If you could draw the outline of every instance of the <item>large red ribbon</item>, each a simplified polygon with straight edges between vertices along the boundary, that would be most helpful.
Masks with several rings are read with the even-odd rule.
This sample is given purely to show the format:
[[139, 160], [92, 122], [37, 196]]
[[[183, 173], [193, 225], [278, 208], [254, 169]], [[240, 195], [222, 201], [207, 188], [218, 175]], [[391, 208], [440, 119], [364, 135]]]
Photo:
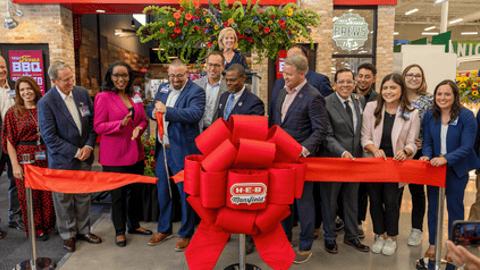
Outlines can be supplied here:
[[47, 168], [42, 168], [27, 164], [24, 169], [25, 177], [25, 186], [33, 189], [57, 192], [62, 193], [91, 193], [112, 190], [133, 183], [139, 183], [156, 184], [158, 178], [151, 177], [133, 174], [125, 174], [105, 172], [66, 170], [51, 169]]
[[[239, 233], [252, 235], [258, 251], [264, 262], [274, 269], [287, 269], [292, 265], [295, 254], [279, 222], [290, 214], [289, 204], [293, 203], [295, 195], [301, 196], [306, 168], [305, 163], [295, 163], [303, 148], [277, 125], [269, 130], [267, 118], [262, 116], [249, 116], [233, 115], [228, 124], [220, 118], [196, 139], [197, 146], [204, 156], [194, 155], [185, 158], [184, 191], [190, 195], [187, 200], [202, 220], [185, 253], [189, 269], [213, 269], [231, 233]], [[294, 192], [298, 188], [299, 192]]]

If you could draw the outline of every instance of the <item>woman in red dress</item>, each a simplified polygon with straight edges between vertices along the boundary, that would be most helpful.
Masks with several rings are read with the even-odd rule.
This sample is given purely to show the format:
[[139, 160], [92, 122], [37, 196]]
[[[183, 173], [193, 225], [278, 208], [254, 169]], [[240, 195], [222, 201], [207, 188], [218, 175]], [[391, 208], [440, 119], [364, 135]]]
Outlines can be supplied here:
[[[7, 112], [4, 120], [4, 124], [2, 136], [2, 145], [3, 151], [9, 155], [12, 164], [13, 172], [15, 178], [24, 221], [26, 225], [26, 231], [29, 236], [24, 177], [22, 161], [25, 154], [30, 155], [30, 160], [35, 162], [31, 165], [47, 168], [46, 147], [41, 138], [38, 126], [37, 107], [37, 103], [42, 96], [39, 85], [30, 77], [25, 76], [18, 79], [15, 86], [15, 104]], [[35, 233], [38, 239], [44, 241], [48, 240], [50, 231], [55, 227], [55, 214], [51, 191], [33, 190], [33, 202]]]

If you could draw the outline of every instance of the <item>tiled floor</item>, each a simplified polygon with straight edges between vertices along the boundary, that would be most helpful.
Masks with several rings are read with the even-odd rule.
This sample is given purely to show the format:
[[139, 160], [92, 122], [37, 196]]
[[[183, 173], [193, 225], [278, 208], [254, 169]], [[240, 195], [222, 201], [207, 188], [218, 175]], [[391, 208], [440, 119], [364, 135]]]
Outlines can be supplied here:
[[[100, 245], [94, 245], [82, 244], [67, 260], [62, 260], [60, 270], [67, 270], [101, 269], [105, 270], [128, 269], [188, 269], [184, 253], [175, 252], [174, 247], [179, 235], [158, 246], [147, 246], [149, 236], [127, 235], [127, 246], [123, 248], [117, 247], [114, 242], [114, 233], [113, 226], [109, 219], [109, 215], [105, 215], [101, 221], [92, 229], [95, 234], [102, 236], [104, 243]], [[339, 253], [335, 255], [327, 253], [323, 247], [323, 238], [316, 239], [312, 248], [313, 255], [309, 261], [300, 265], [292, 265], [291, 269], [396, 269], [400, 270], [415, 269], [414, 262], [421, 257], [428, 246], [427, 235], [425, 235], [421, 246], [415, 247], [406, 246], [411, 226], [410, 218], [411, 206], [410, 193], [405, 190], [400, 220], [400, 234], [397, 241], [397, 253], [391, 256], [386, 256], [379, 254], [357, 252], [351, 247], [343, 244], [342, 231], [337, 239]], [[229, 265], [238, 261], [238, 238], [235, 234], [228, 243], [219, 259], [215, 269], [223, 269]], [[474, 181], [470, 181], [466, 190], [465, 202], [467, 216], [476, 191]], [[247, 262], [254, 264], [263, 269], [270, 269], [261, 259], [256, 251], [252, 254], [247, 256]], [[367, 235], [363, 242], [368, 245], [373, 245], [373, 237], [371, 219], [363, 224]], [[144, 223], [141, 225], [156, 232], [156, 223]], [[298, 243], [298, 226], [295, 239], [294, 244]], [[179, 225], [177, 222], [174, 226], [174, 232], [178, 229]], [[446, 220], [445, 220], [444, 239], [446, 239]], [[426, 217], [423, 230], [427, 229]]]

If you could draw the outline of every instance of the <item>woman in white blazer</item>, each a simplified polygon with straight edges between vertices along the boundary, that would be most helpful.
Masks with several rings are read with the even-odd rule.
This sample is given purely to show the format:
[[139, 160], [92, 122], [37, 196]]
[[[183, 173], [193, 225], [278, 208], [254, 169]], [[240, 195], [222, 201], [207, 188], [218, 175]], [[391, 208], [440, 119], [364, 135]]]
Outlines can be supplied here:
[[[418, 112], [410, 106], [405, 90], [405, 82], [400, 74], [390, 74], [383, 79], [380, 94], [376, 101], [367, 103], [363, 116], [362, 135], [362, 146], [367, 156], [379, 158], [392, 158], [397, 161], [403, 161], [414, 156], [417, 150], [415, 143], [420, 127]], [[396, 247], [395, 237], [398, 233], [399, 208], [397, 199], [399, 190], [399, 183], [368, 183], [367, 188], [370, 199], [370, 209], [375, 237], [375, 242], [371, 250], [375, 253], [382, 253], [387, 256], [395, 253]]]

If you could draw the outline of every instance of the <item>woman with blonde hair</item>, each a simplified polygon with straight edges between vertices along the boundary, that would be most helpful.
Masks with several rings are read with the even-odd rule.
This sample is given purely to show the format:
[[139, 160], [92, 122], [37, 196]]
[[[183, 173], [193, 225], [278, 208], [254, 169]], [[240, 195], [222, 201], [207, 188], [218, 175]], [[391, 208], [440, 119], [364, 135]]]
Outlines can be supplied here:
[[231, 27], [227, 27], [220, 31], [219, 36], [219, 47], [223, 54], [225, 58], [225, 71], [231, 65], [237, 63], [243, 65], [245, 69], [248, 69], [248, 64], [245, 57], [243, 53], [236, 49], [238, 39], [235, 30]]

